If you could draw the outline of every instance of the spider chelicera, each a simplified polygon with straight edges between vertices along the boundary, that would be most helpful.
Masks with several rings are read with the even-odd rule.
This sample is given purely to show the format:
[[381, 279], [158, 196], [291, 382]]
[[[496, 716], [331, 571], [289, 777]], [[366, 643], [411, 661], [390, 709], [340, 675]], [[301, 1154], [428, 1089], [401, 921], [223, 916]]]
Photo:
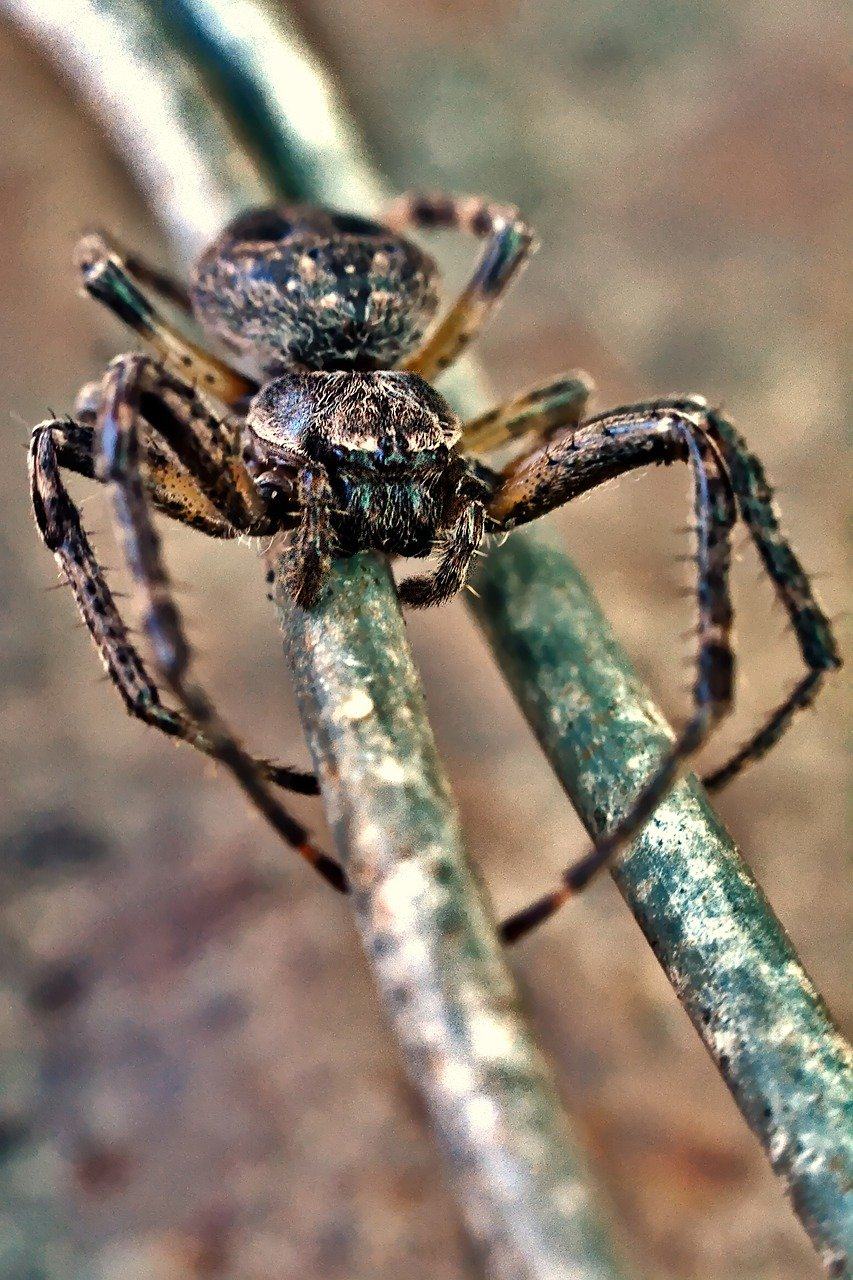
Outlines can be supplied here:
[[[762, 466], [724, 416], [697, 396], [658, 399], [584, 418], [591, 383], [576, 372], [464, 423], [429, 383], [465, 349], [534, 248], [534, 235], [515, 209], [475, 198], [416, 193], [395, 201], [381, 223], [304, 206], [254, 210], [234, 220], [197, 262], [189, 288], [92, 234], [81, 241], [77, 256], [84, 287], [138, 333], [156, 354], [124, 354], [79, 395], [74, 418], [42, 422], [33, 433], [30, 454], [33, 501], [38, 528], [68, 581], [109, 676], [131, 714], [222, 761], [279, 834], [339, 890], [346, 890], [345, 874], [283, 806], [273, 786], [316, 795], [314, 776], [248, 755], [189, 673], [190, 652], [164, 569], [152, 509], [218, 538], [290, 532], [293, 598], [304, 609], [315, 604], [332, 559], [366, 549], [410, 557], [438, 556], [433, 572], [403, 580], [399, 595], [408, 606], [437, 604], [458, 592], [483, 537], [529, 522], [616, 476], [645, 465], [685, 461], [692, 471], [697, 544], [698, 656], [691, 718], [620, 822], [547, 895], [504, 922], [503, 937], [511, 942], [550, 915], [642, 827], [691, 755], [731, 706], [734, 669], [729, 588], [730, 530], [739, 514], [790, 617], [807, 671], [791, 694], [729, 761], [704, 780], [717, 789], [775, 744], [796, 712], [812, 703], [827, 672], [841, 664], [831, 628], [778, 521]], [[109, 485], [157, 674], [178, 701], [178, 709], [165, 706], [130, 637], [61, 478], [62, 466]], [[435, 262], [402, 234], [408, 228], [457, 228], [486, 241], [470, 281], [443, 319], [424, 336], [438, 306]], [[188, 313], [238, 357], [243, 371], [189, 342], [159, 313], [144, 289]], [[516, 458], [497, 471], [480, 459], [514, 441], [523, 441]]]

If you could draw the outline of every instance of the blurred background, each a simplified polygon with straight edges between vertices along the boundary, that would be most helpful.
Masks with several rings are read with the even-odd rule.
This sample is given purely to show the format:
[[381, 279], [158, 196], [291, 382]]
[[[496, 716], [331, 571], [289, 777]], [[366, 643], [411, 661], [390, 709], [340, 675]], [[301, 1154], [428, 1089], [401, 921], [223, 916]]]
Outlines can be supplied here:
[[[34, 532], [27, 502], [24, 447], [29, 429], [130, 344], [117, 322], [78, 297], [69, 259], [78, 232], [95, 223], [166, 261], [166, 250], [120, 162], [50, 66], [7, 27], [0, 29], [0, 169], [7, 248], [0, 263], [3, 403], [0, 546], [2, 676], [0, 862], [0, 1274], [5, 1280], [335, 1277], [465, 1276], [469, 1263], [428, 1135], [382, 1022], [347, 909], [275, 843], [224, 775], [125, 718], [54, 571]], [[541, 233], [542, 249], [479, 345], [498, 398], [578, 365], [595, 375], [601, 407], [655, 392], [701, 391], [731, 412], [769, 466], [790, 532], [832, 615], [842, 610], [844, 229], [842, 19], [836, 6], [811, 2], [459, 0], [303, 0], [299, 16], [334, 65], [390, 182], [486, 192], [523, 207]], [[755, 1144], [610, 880], [605, 878], [512, 956], [534, 1023], [640, 1267], [660, 1279], [806, 1280], [820, 1269]], [[515, 708], [461, 602], [409, 620], [439, 743], [461, 807], [468, 842], [502, 912], [529, 899], [584, 845], [584, 834]], [[843, 845], [843, 681], [838, 680], [774, 753], [720, 796], [719, 807], [835, 1014], [850, 1028], [847, 868]], [[593, 582], [614, 625], [675, 721], [685, 714], [690, 658], [687, 547], [688, 479], [679, 471], [637, 475], [575, 504], [552, 521]], [[168, 526], [168, 555], [205, 679], [251, 747], [299, 763], [307, 759], [255, 553]], [[738, 711], [708, 753], [716, 762], [791, 685], [798, 669], [794, 642], [742, 535], [736, 587], [740, 673]], [[85, 483], [73, 485], [109, 565], [118, 566], [104, 496]], [[469, 247], [446, 244], [449, 279], [460, 279]], [[306, 800], [298, 808], [321, 832], [319, 809]]]

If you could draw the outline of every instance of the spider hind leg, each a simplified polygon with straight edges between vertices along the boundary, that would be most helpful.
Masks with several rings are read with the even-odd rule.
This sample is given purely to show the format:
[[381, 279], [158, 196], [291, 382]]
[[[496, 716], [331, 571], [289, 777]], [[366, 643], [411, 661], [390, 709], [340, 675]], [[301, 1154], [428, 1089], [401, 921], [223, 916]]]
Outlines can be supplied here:
[[469, 282], [445, 316], [427, 337], [421, 349], [402, 363], [403, 367], [429, 380], [450, 366], [474, 338], [521, 268], [537, 246], [534, 234], [514, 207], [500, 205], [477, 197], [413, 192], [394, 200], [382, 220], [396, 232], [412, 227], [425, 230], [442, 228], [460, 230], [487, 241]]

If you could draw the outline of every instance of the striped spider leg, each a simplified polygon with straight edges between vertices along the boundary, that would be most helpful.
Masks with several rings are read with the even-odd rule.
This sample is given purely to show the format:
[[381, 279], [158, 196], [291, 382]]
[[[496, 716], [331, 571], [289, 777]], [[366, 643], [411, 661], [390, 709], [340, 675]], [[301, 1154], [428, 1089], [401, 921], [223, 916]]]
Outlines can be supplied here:
[[[786, 700], [729, 762], [709, 775], [708, 785], [718, 788], [773, 746], [798, 710], [813, 701], [827, 672], [841, 664], [829, 623], [816, 601], [806, 575], [780, 528], [763, 471], [730, 424], [698, 397], [643, 402], [585, 420], [578, 428], [562, 431], [513, 460], [497, 477], [488, 512], [498, 529], [507, 530], [535, 519], [607, 481], [639, 467], [683, 461], [693, 469], [697, 545], [699, 642], [692, 716], [621, 820], [600, 838], [588, 855], [567, 869], [558, 888], [509, 918], [502, 927], [504, 939], [511, 943], [550, 916], [603, 867], [636, 835], [716, 724], [731, 709], [735, 664], [730, 642], [732, 610], [729, 592], [730, 532], [738, 513], [744, 520], [776, 590], [789, 613], [808, 672]], [[536, 430], [536, 414], [528, 412], [529, 396], [519, 414]], [[514, 416], [507, 414], [504, 437], [516, 435]]]
[[408, 228], [429, 229], [458, 229], [487, 241], [470, 281], [446, 315], [428, 336], [420, 350], [403, 360], [401, 368], [418, 374], [429, 381], [451, 365], [476, 336], [492, 310], [537, 246], [533, 232], [514, 207], [496, 204], [478, 197], [412, 192], [394, 201], [383, 214], [383, 222], [397, 233]]
[[[307, 833], [270, 790], [269, 783], [311, 795], [318, 791], [313, 775], [249, 756], [216, 712], [205, 692], [188, 677], [190, 653], [177, 607], [171, 597], [151, 513], [152, 503], [173, 516], [219, 537], [272, 531], [263, 503], [247, 474], [242, 485], [234, 480], [241, 463], [228, 452], [237, 433], [219, 420], [199, 394], [146, 355], [132, 354], [115, 359], [106, 374], [96, 401], [94, 430], [85, 424], [47, 422], [34, 429], [30, 454], [33, 503], [39, 531], [64, 572], [107, 671], [131, 714], [191, 744], [228, 766], [247, 795], [283, 839], [339, 891], [347, 887], [340, 866], [313, 844]], [[143, 627], [152, 647], [156, 672], [178, 698], [183, 711], [166, 708], [133, 645], [59, 472], [62, 464], [102, 480], [110, 487], [127, 560], [143, 605]], [[178, 466], [152, 441], [139, 439], [141, 421], [165, 443]]]

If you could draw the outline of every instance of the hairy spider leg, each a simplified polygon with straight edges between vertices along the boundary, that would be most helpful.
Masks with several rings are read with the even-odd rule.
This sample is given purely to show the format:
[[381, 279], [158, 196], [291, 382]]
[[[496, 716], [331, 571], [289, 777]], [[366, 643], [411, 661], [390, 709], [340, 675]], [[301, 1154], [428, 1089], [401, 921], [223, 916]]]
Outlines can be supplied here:
[[331, 563], [330, 547], [334, 544], [329, 512], [333, 494], [326, 474], [321, 466], [304, 467], [297, 475], [297, 504], [300, 510], [300, 520], [292, 536], [289, 561], [288, 586], [295, 603], [302, 608], [310, 608], [315, 604], [321, 587], [328, 574]]
[[184, 336], [162, 315], [139, 288], [127, 266], [102, 234], [90, 233], [79, 241], [75, 253], [75, 262], [85, 289], [93, 298], [102, 303], [148, 343], [166, 362], [186, 379], [198, 383], [225, 404], [234, 404], [257, 390], [257, 384]]
[[[253, 533], [271, 532], [266, 505], [237, 452], [240, 432], [240, 421], [213, 409], [198, 391], [145, 353], [130, 353], [116, 358], [111, 365], [122, 364], [132, 369], [136, 398], [141, 415], [165, 442], [207, 500], [222, 517], [237, 530]], [[109, 377], [109, 373], [92, 401], [96, 417]]]
[[400, 232], [410, 227], [421, 229], [458, 229], [487, 241], [470, 281], [446, 315], [428, 336], [420, 350], [402, 362], [401, 368], [417, 373], [426, 379], [433, 379], [453, 362], [476, 335], [520, 269], [537, 246], [534, 234], [515, 207], [496, 204], [478, 197], [412, 192], [394, 201], [383, 214], [383, 220], [392, 230]]
[[486, 509], [481, 501], [465, 497], [460, 504], [459, 510], [447, 536], [437, 568], [432, 574], [411, 576], [399, 584], [400, 600], [411, 607], [427, 607], [447, 601], [460, 591], [464, 584], [473, 558], [481, 544], [485, 533]]
[[[233, 539], [240, 532], [224, 520], [186, 472], [172, 461], [149, 437], [140, 441], [142, 474], [146, 490], [157, 511], [214, 538]], [[47, 421], [35, 429], [49, 428], [58, 466], [97, 481], [94, 462], [94, 428], [88, 421], [80, 422], [68, 418]]]
[[789, 615], [807, 672], [791, 693], [771, 714], [764, 725], [726, 762], [703, 779], [706, 786], [716, 790], [725, 785], [750, 763], [762, 757], [780, 738], [798, 711], [811, 705], [819, 693], [828, 672], [841, 667], [841, 657], [830, 623], [817, 602], [807, 574], [781, 529], [772, 491], [762, 465], [730, 422], [718, 412], [712, 410], [707, 413], [708, 430], [718, 442], [726, 462], [740, 512], [778, 596]]
[[[62, 465], [94, 479], [91, 429], [65, 421], [47, 420], [33, 429], [29, 458], [33, 507], [39, 532], [59, 565], [73, 593], [84, 622], [96, 646], [105, 669], [132, 716], [212, 756], [218, 755], [214, 742], [187, 716], [162, 704], [159, 693], [130, 637], [82, 525], [76, 508], [63, 484], [60, 469]], [[318, 794], [315, 775], [270, 761], [258, 759], [257, 766], [265, 780], [302, 794]]]
[[547, 438], [558, 430], [579, 425], [594, 387], [592, 380], [582, 371], [574, 370], [543, 387], [529, 390], [465, 423], [463, 427], [463, 444], [466, 450], [482, 453], [498, 449], [510, 442], [534, 433]]
[[98, 414], [96, 466], [112, 490], [118, 530], [123, 540], [127, 562], [143, 604], [143, 625], [152, 647], [156, 669], [212, 744], [210, 753], [229, 768], [244, 792], [279, 835], [339, 891], [346, 892], [346, 880], [341, 866], [311, 842], [306, 830], [274, 796], [254, 759], [248, 755], [217, 712], [204, 690], [189, 678], [190, 652], [180, 616], [171, 594], [160, 550], [160, 544], [142, 482], [137, 431], [138, 391], [135, 360], [114, 362], [106, 377], [104, 398]]
[[645, 823], [679, 776], [685, 761], [703, 744], [713, 726], [729, 711], [732, 702], [734, 659], [730, 643], [732, 610], [729, 592], [730, 532], [737, 514], [733, 491], [716, 447], [691, 415], [658, 405], [644, 414], [619, 411], [587, 421], [577, 432], [567, 432], [509, 467], [489, 511], [505, 529], [533, 519], [613, 477], [647, 464], [687, 460], [693, 469], [697, 543], [699, 640], [693, 716], [634, 800], [627, 814], [602, 836], [588, 855], [567, 869], [558, 888], [509, 918], [502, 927], [502, 937], [511, 943], [548, 918], [617, 854]]

